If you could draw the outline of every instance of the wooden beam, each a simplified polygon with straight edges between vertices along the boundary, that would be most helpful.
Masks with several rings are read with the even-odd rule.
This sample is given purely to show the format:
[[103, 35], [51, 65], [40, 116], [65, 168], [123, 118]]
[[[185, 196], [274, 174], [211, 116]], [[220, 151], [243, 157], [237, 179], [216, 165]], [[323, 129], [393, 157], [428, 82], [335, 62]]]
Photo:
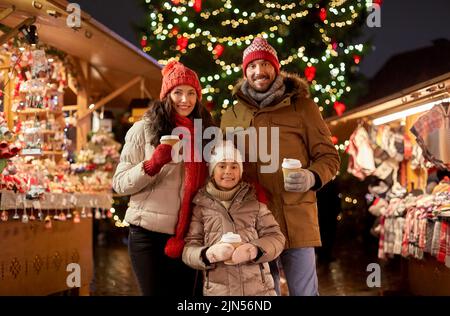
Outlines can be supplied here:
[[15, 11], [15, 6], [13, 5], [0, 12], [0, 21], [4, 19], [9, 16], [9, 15]]
[[91, 64], [92, 69], [94, 69], [98, 74], [105, 84], [112, 90], [116, 89], [115, 88], [107, 79], [103, 74], [96, 66], [92, 65]]
[[2, 45], [6, 42], [11, 38], [16, 36], [20, 31], [20, 30], [22, 27], [31, 25], [36, 22], [36, 17], [32, 17], [28, 18], [18, 25], [10, 30], [10, 31], [4, 34], [0, 37], [0, 45]]
[[133, 86], [141, 81], [141, 78], [142, 77], [138, 76], [133, 79], [118, 89], [114, 91], [107, 96], [95, 103], [95, 106], [91, 108], [86, 112], [79, 117], [78, 120], [82, 120], [85, 117], [89, 115], [93, 112], [123, 93]]
[[[76, 78], [81, 89], [79, 90], [83, 90], [88, 94], [89, 90], [87, 77], [85, 76], [82, 65], [81, 66], [81, 61], [79, 58], [75, 58], [73, 59], [75, 70], [77, 75]], [[79, 91], [77, 91], [77, 94], [81, 92]]]
[[62, 111], [68, 112], [73, 111], [77, 111], [79, 109], [78, 105], [70, 105], [66, 106], [63, 106]]

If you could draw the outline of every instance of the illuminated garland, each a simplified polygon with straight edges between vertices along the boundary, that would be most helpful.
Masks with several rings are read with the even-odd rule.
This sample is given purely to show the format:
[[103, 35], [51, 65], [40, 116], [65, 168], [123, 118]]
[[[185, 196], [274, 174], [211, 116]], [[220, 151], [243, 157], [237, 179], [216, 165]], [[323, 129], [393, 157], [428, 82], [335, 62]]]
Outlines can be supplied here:
[[[159, 12], [154, 11], [149, 14], [151, 20], [150, 27], [147, 33], [150, 37], [162, 42], [176, 39], [177, 44], [176, 51], [172, 48], [168, 57], [157, 61], [164, 65], [171, 58], [180, 59], [191, 51], [204, 50], [211, 53], [212, 61], [222, 70], [209, 74], [201, 74], [200, 78], [205, 96], [207, 101], [218, 100], [222, 109], [226, 109], [231, 103], [230, 99], [222, 96], [224, 91], [217, 88], [218, 84], [232, 77], [236, 77], [241, 70], [240, 65], [223, 59], [215, 50], [218, 44], [222, 52], [233, 47], [237, 47], [241, 50], [248, 46], [255, 37], [261, 36], [278, 44], [277, 51], [281, 48], [285, 40], [283, 33], [289, 34], [289, 25], [296, 20], [308, 17], [311, 13], [320, 11], [320, 19], [322, 23], [314, 23], [318, 37], [327, 47], [320, 56], [306, 56], [304, 45], [298, 48], [296, 52], [280, 58], [280, 64], [284, 67], [293, 63], [302, 65], [300, 69], [312, 68], [312, 73], [310, 82], [314, 101], [320, 105], [321, 111], [326, 106], [335, 103], [352, 90], [345, 82], [350, 70], [354, 72], [349, 63], [342, 61], [353, 57], [354, 64], [358, 64], [366, 48], [363, 44], [345, 47], [344, 43], [334, 42], [336, 30], [353, 26], [354, 20], [359, 19], [361, 14], [369, 3], [365, 0], [350, 1], [346, 0], [332, 0], [327, 8], [321, 8], [318, 1], [307, 1], [293, 2], [286, 4], [261, 0], [256, 3], [262, 6], [258, 12], [250, 12], [236, 8], [232, 0], [221, 0], [217, 8], [206, 8], [192, 16], [191, 11], [195, 1], [181, 0], [163, 2]], [[251, 30], [250, 24], [262, 20], [268, 20], [266, 30], [251, 34], [249, 33], [237, 37], [218, 35], [218, 28], [227, 28], [236, 29], [240, 27], [246, 27]], [[147, 42], [148, 38], [144, 35], [141, 42], [144, 51], [152, 53], [152, 48]], [[233, 88], [233, 84], [228, 84], [226, 88], [228, 96]], [[321, 77], [314, 78], [316, 68], [321, 70]], [[324, 76], [324, 66], [329, 66], [329, 76]], [[202, 24], [203, 28], [197, 26], [199, 17], [203, 20]], [[207, 23], [218, 26], [205, 29]], [[349, 16], [350, 18], [339, 20], [343, 16]], [[223, 20], [217, 19], [223, 15]], [[150, 4], [153, 0], [146, 0]]]

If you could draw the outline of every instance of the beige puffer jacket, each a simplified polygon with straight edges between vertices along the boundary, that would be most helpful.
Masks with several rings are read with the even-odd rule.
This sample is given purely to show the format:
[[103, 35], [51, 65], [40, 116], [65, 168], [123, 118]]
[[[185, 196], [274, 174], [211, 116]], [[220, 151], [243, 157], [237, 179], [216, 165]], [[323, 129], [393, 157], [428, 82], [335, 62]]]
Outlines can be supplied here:
[[126, 212], [125, 221], [131, 224], [139, 226], [151, 231], [170, 234], [174, 234], [183, 193], [184, 173], [184, 163], [168, 163], [161, 169], [160, 173], [152, 177], [146, 174], [143, 169], [143, 162], [150, 159], [155, 149], [150, 143], [151, 137], [148, 123], [143, 120], [135, 123], [127, 133], [125, 140], [125, 144], [122, 150], [120, 161], [113, 178], [113, 188], [118, 194], [131, 195], [129, 206]]
[[[207, 296], [257, 296], [276, 295], [274, 288], [274, 282], [270, 272], [268, 262], [278, 257], [284, 247], [285, 239], [279, 227], [272, 214], [266, 205], [257, 201], [254, 190], [249, 185], [244, 183], [233, 199], [228, 211], [218, 200], [206, 192], [205, 188], [201, 188], [194, 199], [195, 205], [189, 231], [186, 237], [186, 244], [183, 254], [183, 262], [195, 269], [204, 270], [203, 294]], [[220, 241], [222, 235], [227, 232], [232, 232], [240, 234], [243, 242], [250, 242], [259, 248], [264, 254], [255, 262], [250, 262], [237, 265], [226, 265], [222, 262], [215, 263], [207, 267], [201, 257], [202, 250]]]

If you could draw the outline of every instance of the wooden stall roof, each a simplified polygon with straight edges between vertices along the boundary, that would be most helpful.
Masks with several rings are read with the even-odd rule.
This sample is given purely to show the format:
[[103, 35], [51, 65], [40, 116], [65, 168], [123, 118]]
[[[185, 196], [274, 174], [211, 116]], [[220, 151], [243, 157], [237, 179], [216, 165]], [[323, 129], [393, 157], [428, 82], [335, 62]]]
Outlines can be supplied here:
[[357, 126], [359, 120], [372, 120], [375, 118], [404, 110], [411, 107], [440, 99], [442, 96], [450, 91], [450, 71], [444, 74], [399, 91], [393, 94], [366, 104], [348, 111], [342, 117], [336, 116], [327, 118], [326, 121], [332, 133], [340, 140], [348, 139], [351, 134]]
[[[96, 95], [101, 98], [120, 88], [140, 75], [144, 78], [145, 88], [152, 97], [158, 97], [160, 88], [161, 80], [160, 66], [157, 61], [100, 23], [84, 12], [81, 13], [81, 27], [76, 30], [67, 26], [66, 20], [69, 13], [66, 9], [69, 2], [65, 0], [41, 0], [37, 1], [27, 0], [1, 0], [0, 5], [0, 11], [14, 6], [15, 10], [0, 22], [8, 27], [13, 28], [29, 17], [35, 17], [39, 40], [66, 53], [89, 63], [95, 68], [91, 70], [90, 95]], [[127, 108], [132, 98], [140, 98], [142, 89], [139, 84], [134, 84], [132, 88], [107, 103], [106, 107], [121, 108]], [[39, 9], [33, 6], [33, 2], [38, 2], [43, 6]]]

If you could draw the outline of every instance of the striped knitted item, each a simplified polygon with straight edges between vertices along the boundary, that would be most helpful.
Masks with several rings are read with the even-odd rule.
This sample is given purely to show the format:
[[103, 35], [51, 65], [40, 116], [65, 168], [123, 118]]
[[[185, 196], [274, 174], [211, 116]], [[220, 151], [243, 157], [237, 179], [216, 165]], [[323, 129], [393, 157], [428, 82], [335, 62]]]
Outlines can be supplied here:
[[439, 221], [437, 221], [434, 226], [431, 248], [431, 255], [433, 256], [437, 256], [439, 249], [439, 238], [441, 230], [441, 222]]
[[441, 231], [439, 237], [439, 250], [437, 256], [438, 263], [439, 262], [444, 263], [445, 261], [447, 246], [447, 235], [448, 223], [444, 221], [441, 224]]
[[275, 70], [278, 75], [280, 70], [280, 65], [278, 60], [277, 53], [273, 47], [263, 38], [257, 36], [250, 45], [244, 50], [243, 55], [243, 62], [242, 66], [244, 75], [245, 77], [247, 65], [255, 60], [261, 59], [266, 60], [271, 63]]
[[446, 245], [447, 245], [446, 254], [445, 264], [449, 269], [450, 267], [450, 225], [448, 225], [447, 229], [446, 242], [447, 240]]

